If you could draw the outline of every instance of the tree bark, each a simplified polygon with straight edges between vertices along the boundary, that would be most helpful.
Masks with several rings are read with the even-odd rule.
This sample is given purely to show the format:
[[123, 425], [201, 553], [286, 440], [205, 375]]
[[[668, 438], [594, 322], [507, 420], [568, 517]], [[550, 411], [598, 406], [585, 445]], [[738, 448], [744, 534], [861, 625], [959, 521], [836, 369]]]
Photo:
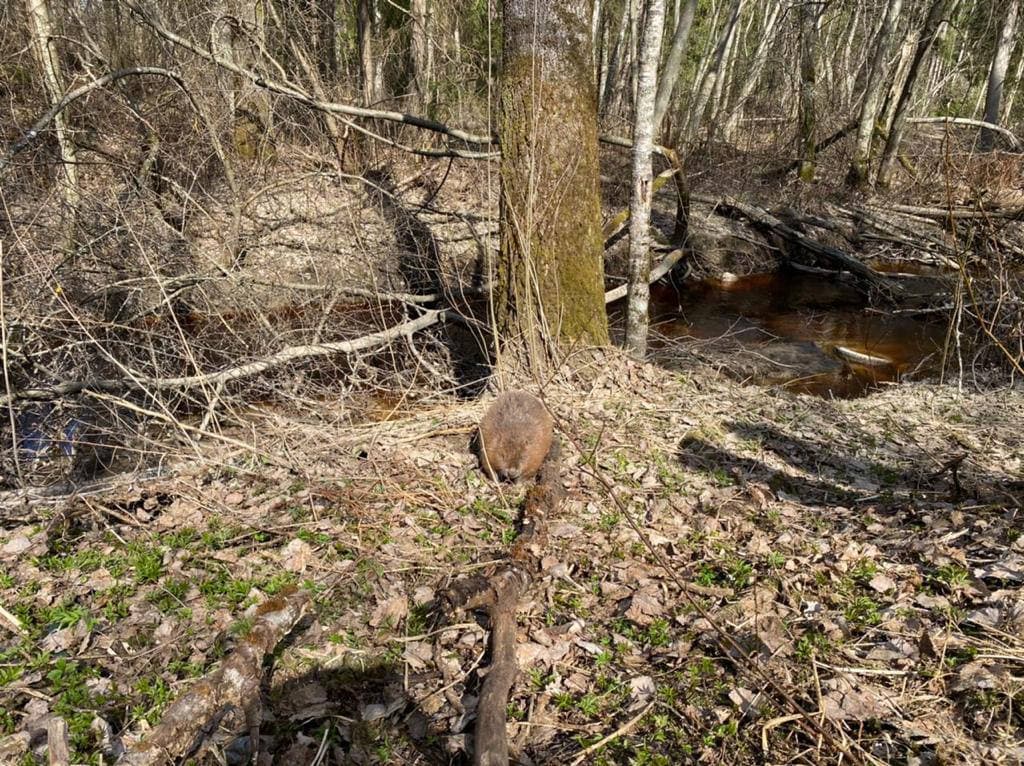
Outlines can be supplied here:
[[369, 107], [379, 102], [382, 94], [381, 67], [375, 56], [374, 46], [377, 35], [377, 13], [375, 0], [357, 0], [357, 26], [360, 66], [362, 81], [364, 104]]
[[618, 100], [618, 92], [621, 87], [621, 79], [618, 75], [621, 59], [627, 43], [626, 37], [629, 26], [629, 18], [632, 0], [624, 0], [622, 13], [619, 23], [616, 40], [611, 50], [601, 92], [600, 110], [603, 115], [610, 112], [613, 104]]
[[655, 104], [654, 124], [656, 133], [659, 130], [669, 106], [675, 86], [680, 74], [683, 57], [687, 49], [690, 33], [692, 29], [697, 4], [697, 0], [686, 0], [679, 14], [670, 50], [659, 81]]
[[428, 113], [431, 100], [430, 95], [430, 83], [431, 79], [429, 47], [430, 43], [430, 17], [429, 0], [411, 0], [410, 4], [411, 28], [411, 58], [413, 74], [413, 87], [415, 95], [417, 109], [424, 114]]
[[1003, 112], [1007, 121], [1012, 120], [1013, 109], [1016, 95], [1022, 88], [1024, 76], [1024, 49], [1019, 56], [1015, 70], [1007, 96]]
[[[988, 76], [984, 121], [994, 124], [1000, 124], [1000, 106], [1004, 84], [1014, 43], [1014, 36], [1019, 8], [1019, 0], [1007, 0], [1005, 16]], [[994, 148], [995, 133], [988, 128], [981, 130], [979, 148], [983, 151], [990, 151]]]
[[920, 34], [914, 57], [911, 63], [893, 115], [892, 125], [889, 130], [885, 147], [881, 160], [876, 184], [883, 188], [889, 186], [903, 131], [909, 104], [920, 69], [931, 47], [938, 29], [943, 19], [949, 0], [934, 0]]
[[664, 21], [664, 0], [647, 0], [646, 19], [641, 48], [633, 137], [633, 186], [630, 210], [629, 280], [628, 284], [625, 347], [638, 358], [644, 358], [647, 347], [650, 262], [649, 235], [652, 192], [652, 167], [651, 156], [653, 145], [657, 71]]
[[495, 304], [499, 367], [522, 368], [539, 371], [556, 360], [557, 342], [603, 345], [609, 341], [603, 298], [603, 243], [601, 234], [596, 99], [590, 56], [589, 0], [505, 0], [503, 24], [504, 42], [499, 133], [502, 147], [500, 217], [501, 241]]
[[[54, 37], [49, 8], [46, 0], [25, 0], [31, 36], [31, 47], [40, 69], [47, 98], [51, 105], [59, 104], [64, 94], [64, 85], [59, 56], [53, 42]], [[60, 193], [69, 213], [66, 246], [70, 247], [73, 239], [80, 193], [78, 180], [76, 148], [69, 135], [66, 112], [61, 111], [54, 116], [54, 131], [59, 149], [61, 166], [64, 182], [59, 184]]]
[[716, 79], [724, 75], [725, 59], [743, 7], [744, 0], [735, 0], [730, 14], [715, 49], [713, 65], [709, 67], [701, 81], [700, 88], [690, 110], [690, 114], [684, 134], [684, 140], [687, 144], [697, 132], [714, 89]]
[[886, 10], [879, 29], [866, 85], [858, 122], [858, 129], [853, 156], [846, 181], [852, 186], [862, 187], [866, 185], [869, 178], [871, 146], [881, 102], [884, 82], [884, 69], [892, 30], [897, 25], [903, 0], [889, 0]]
[[806, 1], [800, 7], [800, 61], [799, 140], [801, 148], [801, 161], [799, 169], [799, 178], [805, 182], [813, 182], [815, 170], [815, 141], [816, 125], [815, 102], [816, 78], [815, 60], [818, 34], [818, 19], [823, 7]]

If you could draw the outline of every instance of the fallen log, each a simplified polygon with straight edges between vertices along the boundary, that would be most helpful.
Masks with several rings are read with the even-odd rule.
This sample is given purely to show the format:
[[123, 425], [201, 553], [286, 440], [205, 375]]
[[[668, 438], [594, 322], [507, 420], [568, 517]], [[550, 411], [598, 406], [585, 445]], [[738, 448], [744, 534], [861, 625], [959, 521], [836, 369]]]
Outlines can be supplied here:
[[868, 285], [876, 287], [886, 284], [886, 279], [883, 275], [840, 250], [813, 239], [795, 230], [763, 208], [726, 197], [720, 199], [694, 194], [692, 198], [713, 205], [715, 212], [730, 217], [744, 217], [756, 225], [772, 232], [841, 269], [849, 272]]
[[478, 700], [473, 759], [474, 766], [506, 766], [510, 763], [507, 733], [507, 710], [509, 694], [518, 672], [516, 657], [516, 614], [523, 594], [531, 585], [545, 545], [548, 520], [564, 499], [566, 493], [559, 478], [560, 458], [560, 444], [557, 436], [548, 456], [526, 498], [519, 536], [505, 560], [485, 574], [459, 579], [440, 597], [452, 613], [483, 608], [487, 610], [490, 627], [490, 649], [491, 659]]
[[157, 766], [189, 758], [201, 749], [208, 738], [228, 713], [240, 711], [248, 728], [253, 748], [252, 762], [256, 763], [261, 717], [260, 683], [263, 677], [263, 660], [293, 628], [303, 615], [308, 601], [308, 593], [292, 587], [258, 607], [256, 618], [251, 630], [216, 670], [201, 680], [169, 706], [160, 722], [140, 740], [130, 744], [115, 766]]

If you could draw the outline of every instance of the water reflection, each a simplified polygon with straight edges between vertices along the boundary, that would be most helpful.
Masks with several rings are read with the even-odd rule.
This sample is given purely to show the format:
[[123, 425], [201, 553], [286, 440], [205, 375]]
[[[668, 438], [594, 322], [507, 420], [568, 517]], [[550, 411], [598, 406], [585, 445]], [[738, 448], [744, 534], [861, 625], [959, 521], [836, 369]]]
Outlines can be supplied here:
[[[879, 384], [935, 372], [945, 333], [945, 326], [910, 316], [870, 309], [857, 288], [830, 277], [781, 272], [741, 278], [729, 283], [706, 281], [681, 287], [654, 285], [651, 297], [652, 354], [661, 364], [673, 365], [672, 350], [680, 344], [698, 344], [703, 354], [720, 354], [725, 368], [741, 379], [823, 396], [850, 397], [863, 395]], [[625, 310], [616, 306], [616, 315]]]

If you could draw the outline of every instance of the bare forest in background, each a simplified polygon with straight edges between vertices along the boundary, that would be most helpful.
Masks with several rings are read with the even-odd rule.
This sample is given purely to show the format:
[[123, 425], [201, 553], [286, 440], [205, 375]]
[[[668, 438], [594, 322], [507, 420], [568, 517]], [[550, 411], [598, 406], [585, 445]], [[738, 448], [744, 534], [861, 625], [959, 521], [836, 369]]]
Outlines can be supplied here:
[[[433, 380], [448, 391], [473, 392], [487, 373], [491, 320], [485, 289], [494, 278], [498, 236], [497, 112], [503, 37], [501, 6], [477, 2], [194, 2], [21, 0], [0, 10], [0, 83], [5, 113], [0, 141], [4, 403], [26, 403], [4, 417], [4, 444], [11, 445], [17, 416], [43, 420], [58, 401], [82, 430], [136, 429], [193, 415], [204, 432], [240, 403], [290, 396], [311, 403], [325, 390]], [[985, 336], [991, 347], [987, 362], [1021, 375], [1020, 238], [1024, 55], [1017, 0], [847, 0], [824, 3], [672, 0], [665, 4], [654, 103], [634, 122], [649, 3], [595, 1], [589, 14], [606, 220], [629, 205], [627, 150], [635, 126], [647, 122], [656, 148], [654, 174], [680, 161], [680, 200], [735, 196], [767, 207], [783, 203], [825, 219], [819, 203], [869, 232], [857, 241], [944, 265], [964, 276], [947, 310], [957, 330]], [[629, 270], [609, 260], [609, 285]]]
[[[0, 11], [0, 763], [303, 763], [597, 763], [1007, 763], [1024, 761], [1021, 382], [1024, 377], [1024, 25], [1020, 0], [119, 0], [9, 0]], [[722, 313], [740, 285], [774, 324]], [[887, 355], [897, 325], [924, 350], [911, 364]], [[869, 337], [861, 349], [822, 336], [847, 320]], [[802, 389], [809, 355], [838, 388]], [[695, 303], [710, 294], [712, 332], [700, 335]], [[491, 391], [530, 388], [483, 414]], [[780, 319], [796, 281], [811, 298]]]

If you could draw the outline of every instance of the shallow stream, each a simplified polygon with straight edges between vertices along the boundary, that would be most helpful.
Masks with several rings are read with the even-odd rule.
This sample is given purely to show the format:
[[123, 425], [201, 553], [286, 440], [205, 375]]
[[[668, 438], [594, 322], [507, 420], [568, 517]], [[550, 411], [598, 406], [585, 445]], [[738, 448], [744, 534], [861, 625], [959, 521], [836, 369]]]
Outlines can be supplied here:
[[[938, 371], [947, 328], [940, 322], [929, 321], [911, 312], [895, 313], [884, 307], [870, 307], [862, 291], [833, 277], [781, 271], [724, 281], [710, 280], [679, 286], [660, 284], [651, 287], [651, 353], [661, 363], [670, 367], [678, 364], [680, 346], [696, 351], [706, 359], [719, 360], [723, 368], [739, 379], [762, 385], [781, 385], [789, 389], [822, 396], [858, 397], [886, 383], [934, 374]], [[903, 282], [905, 292], [935, 292], [938, 280], [933, 275], [917, 275]], [[620, 324], [624, 303], [613, 309], [613, 322]]]

